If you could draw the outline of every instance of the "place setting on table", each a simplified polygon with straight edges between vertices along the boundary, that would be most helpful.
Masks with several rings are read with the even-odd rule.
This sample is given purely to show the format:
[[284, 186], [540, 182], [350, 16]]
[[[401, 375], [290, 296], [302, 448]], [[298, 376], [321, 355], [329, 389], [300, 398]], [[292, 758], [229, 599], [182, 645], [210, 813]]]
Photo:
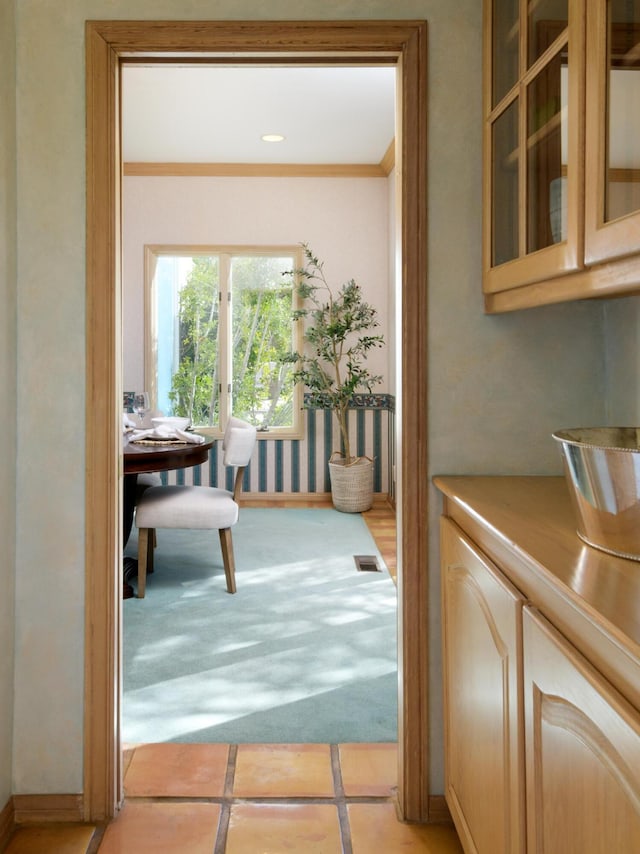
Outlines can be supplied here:
[[159, 416], [150, 418], [151, 426], [137, 426], [125, 415], [123, 419], [123, 434], [126, 440], [127, 444], [139, 447], [145, 446], [155, 448], [168, 445], [198, 445], [206, 442], [206, 437], [193, 431], [190, 425], [190, 421], [187, 417], [167, 416]]
[[[165, 416], [159, 413], [149, 417], [151, 411], [148, 392], [125, 392], [122, 424], [123, 438], [123, 546], [127, 544], [132, 528], [140, 474], [155, 473], [198, 465], [207, 461], [209, 451], [215, 440], [191, 430], [189, 417]], [[133, 591], [127, 580], [137, 574], [137, 562], [133, 557], [123, 556], [123, 598], [133, 597]]]

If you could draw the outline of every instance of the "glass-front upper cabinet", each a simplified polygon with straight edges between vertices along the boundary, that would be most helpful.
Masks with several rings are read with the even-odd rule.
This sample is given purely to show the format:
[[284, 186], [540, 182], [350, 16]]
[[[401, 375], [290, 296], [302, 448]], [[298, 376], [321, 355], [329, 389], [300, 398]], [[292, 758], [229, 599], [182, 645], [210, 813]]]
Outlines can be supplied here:
[[490, 294], [576, 271], [582, 261], [584, 224], [581, 187], [584, 123], [581, 113], [583, 108], [585, 16], [582, 0], [486, 0], [485, 5], [485, 50], [492, 60], [485, 62], [484, 97], [485, 101], [484, 174], [484, 292]]
[[640, 0], [591, 0], [587, 22], [587, 87], [591, 95], [586, 104], [587, 133], [585, 198], [586, 212], [585, 260], [589, 264], [638, 253], [640, 249]]
[[491, 107], [496, 107], [517, 83], [519, 78], [519, 42], [520, 36], [519, 17], [519, 0], [494, 0], [492, 17], [491, 44], [492, 69], [491, 80]]

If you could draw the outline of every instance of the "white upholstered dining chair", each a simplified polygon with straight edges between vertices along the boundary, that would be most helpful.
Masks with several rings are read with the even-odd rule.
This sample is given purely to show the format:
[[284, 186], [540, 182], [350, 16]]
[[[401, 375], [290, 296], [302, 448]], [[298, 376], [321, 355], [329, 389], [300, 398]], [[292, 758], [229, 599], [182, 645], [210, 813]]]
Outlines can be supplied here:
[[243, 473], [251, 458], [257, 438], [256, 428], [244, 421], [231, 417], [227, 424], [222, 443], [224, 465], [236, 469], [233, 493], [221, 488], [202, 486], [153, 486], [143, 492], [136, 507], [136, 525], [138, 529], [138, 598], [144, 598], [145, 594], [147, 571], [152, 569], [155, 529], [160, 528], [193, 529], [218, 529], [228, 593], [236, 593], [235, 566], [231, 528], [236, 524], [239, 514], [238, 497], [241, 491]]

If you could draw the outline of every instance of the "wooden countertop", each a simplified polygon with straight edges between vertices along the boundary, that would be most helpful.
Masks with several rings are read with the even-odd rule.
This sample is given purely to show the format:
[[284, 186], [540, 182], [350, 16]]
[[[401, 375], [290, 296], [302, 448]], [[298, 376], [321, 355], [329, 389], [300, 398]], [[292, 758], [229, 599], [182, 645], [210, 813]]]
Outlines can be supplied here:
[[[564, 477], [436, 476], [433, 481], [444, 496], [444, 515], [451, 517], [483, 551], [507, 574], [511, 581], [571, 639], [579, 645], [585, 634], [593, 638], [592, 625], [610, 648], [608, 653], [602, 653], [607, 661], [615, 646], [632, 663], [636, 678], [640, 659], [640, 562], [614, 557], [584, 544], [576, 534], [574, 514]], [[636, 681], [635, 700], [640, 703], [640, 688]], [[631, 680], [634, 676], [627, 670], [626, 676]], [[622, 681], [627, 688], [627, 678], [622, 676]]]

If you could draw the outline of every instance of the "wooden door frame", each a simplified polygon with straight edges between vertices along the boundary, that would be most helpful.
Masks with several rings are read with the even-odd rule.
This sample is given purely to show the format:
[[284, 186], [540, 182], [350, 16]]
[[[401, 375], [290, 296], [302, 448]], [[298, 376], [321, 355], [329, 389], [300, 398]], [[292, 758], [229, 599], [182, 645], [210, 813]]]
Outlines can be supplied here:
[[339, 62], [386, 61], [397, 63], [401, 97], [398, 155], [401, 180], [398, 307], [401, 344], [401, 386], [397, 393], [398, 643], [399, 760], [398, 773], [398, 805], [402, 818], [422, 822], [429, 821], [428, 680], [428, 568], [427, 365], [427, 30], [426, 21], [88, 21], [86, 23], [87, 188], [86, 280], [86, 518], [84, 776], [83, 804], [86, 821], [111, 819], [122, 800], [120, 733], [121, 609], [121, 345], [119, 79], [121, 62], [124, 58], [186, 56], [193, 60], [236, 56], [287, 59], [310, 57]]

